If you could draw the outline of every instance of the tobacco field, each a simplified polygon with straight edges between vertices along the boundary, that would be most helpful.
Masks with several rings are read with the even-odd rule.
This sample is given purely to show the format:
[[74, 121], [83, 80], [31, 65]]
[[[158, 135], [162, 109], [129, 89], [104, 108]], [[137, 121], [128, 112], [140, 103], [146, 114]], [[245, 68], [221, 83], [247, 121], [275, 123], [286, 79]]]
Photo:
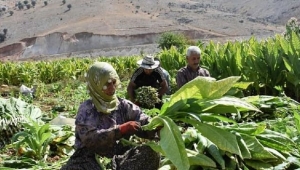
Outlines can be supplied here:
[[[291, 30], [288, 35], [278, 35], [259, 41], [254, 37], [243, 41], [229, 41], [223, 44], [212, 42], [206, 43], [197, 42], [202, 51], [201, 65], [209, 70], [212, 78], [199, 77], [177, 90], [175, 81], [176, 71], [186, 65], [185, 54], [186, 46], [161, 50], [156, 56], [160, 58], [162, 67], [169, 71], [171, 78], [172, 94], [163, 97], [164, 106], [160, 109], [142, 109], [152, 118], [150, 123], [142, 128], [148, 131], [159, 126], [164, 126], [160, 131], [160, 139], [156, 141], [144, 140], [134, 136], [128, 141], [122, 140], [125, 144], [134, 145], [148, 145], [161, 154], [161, 165], [160, 170], [194, 170], [203, 169], [207, 170], [222, 169], [277, 169], [300, 169], [300, 33]], [[75, 118], [79, 104], [88, 98], [86, 87], [83, 76], [89, 65], [96, 61], [105, 61], [111, 63], [118, 73], [122, 81], [122, 86], [117, 90], [120, 97], [126, 98], [126, 88], [133, 71], [138, 67], [136, 63], [142, 56], [124, 56], [107, 58], [103, 57], [93, 58], [74, 58], [45, 61], [0, 62], [0, 83], [1, 87], [0, 110], [0, 169], [59, 169], [68, 159], [74, 151], [74, 127], [67, 125], [53, 125], [50, 121], [59, 116]], [[22, 84], [28, 86], [36, 86], [36, 92], [32, 95], [21, 95], [18, 89]], [[108, 158], [98, 158], [104, 169], [110, 169]]]

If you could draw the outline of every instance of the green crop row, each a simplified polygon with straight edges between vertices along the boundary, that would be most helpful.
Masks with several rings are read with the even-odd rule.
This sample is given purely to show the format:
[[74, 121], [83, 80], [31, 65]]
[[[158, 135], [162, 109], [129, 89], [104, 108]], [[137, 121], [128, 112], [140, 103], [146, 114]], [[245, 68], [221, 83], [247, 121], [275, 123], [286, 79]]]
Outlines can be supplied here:
[[[240, 42], [241, 41], [229, 42], [223, 44], [212, 42], [208, 43], [205, 47], [201, 47], [202, 51], [201, 64], [208, 69], [213, 77], [220, 79], [232, 76], [240, 76], [242, 77], [241, 81], [253, 82], [252, 86], [245, 92], [249, 95], [263, 94], [272, 95], [280, 95], [281, 92], [285, 92], [289, 96], [294, 98], [299, 101], [300, 97], [299, 85], [300, 81], [300, 37], [295, 33], [293, 31], [288, 39], [281, 35], [277, 35], [262, 41], [258, 41], [253, 37], [248, 40]], [[171, 77], [176, 76], [176, 71], [185, 65], [185, 58], [184, 51], [179, 51], [174, 48], [170, 48], [172, 49], [160, 51], [159, 55], [162, 63], [162, 67], [170, 71]]]
[[45, 83], [52, 83], [60, 80], [64, 80], [78, 78], [83, 75], [86, 70], [88, 69], [89, 65], [96, 61], [105, 61], [111, 63], [119, 74], [122, 79], [127, 79], [131, 74], [133, 70], [137, 67], [136, 62], [138, 58], [134, 56], [132, 57], [118, 57], [106, 58], [102, 57], [96, 58], [79, 58], [65, 59], [49, 61], [40, 61], [18, 62], [4, 62], [0, 63], [0, 84], [14, 85], [18, 86], [22, 84], [30, 85], [42, 82]]
[[[231, 76], [242, 76], [241, 81], [253, 82], [252, 86], [245, 92], [249, 95], [261, 94], [274, 95], [278, 95], [283, 92], [299, 101], [300, 93], [299, 85], [300, 81], [300, 37], [293, 31], [288, 38], [281, 35], [277, 35], [268, 39], [260, 41], [253, 37], [248, 40], [242, 41], [227, 42], [223, 44], [214, 42], [210, 42], [204, 46], [199, 47], [203, 50], [201, 64], [208, 69], [213, 77], [220, 79]], [[133, 56], [129, 57], [115, 57], [107, 58], [103, 57], [95, 58], [76, 58], [47, 61], [13, 62], [0, 62], [0, 84], [17, 85], [25, 84], [30, 85], [41, 82], [46, 83], [50, 83], [65, 79], [79, 78], [86, 71], [88, 66], [95, 61], [107, 61], [113, 65], [122, 79], [129, 79], [134, 70], [137, 66], [136, 61], [142, 57], [139, 56]], [[168, 50], [163, 50], [157, 54], [161, 61], [162, 67], [169, 71], [173, 81], [176, 75], [177, 70], [186, 65], [185, 56], [185, 50], [177, 50], [174, 46]]]

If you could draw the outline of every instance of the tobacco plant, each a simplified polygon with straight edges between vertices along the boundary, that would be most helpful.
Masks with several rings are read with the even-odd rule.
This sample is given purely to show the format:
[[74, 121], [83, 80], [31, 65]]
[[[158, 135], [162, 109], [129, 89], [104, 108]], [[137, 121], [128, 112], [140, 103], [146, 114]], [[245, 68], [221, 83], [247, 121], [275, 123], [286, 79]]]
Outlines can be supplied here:
[[[161, 153], [166, 159], [163, 166], [175, 167], [180, 170], [193, 169], [199, 167], [206, 168], [225, 169], [270, 168], [281, 166], [288, 163], [288, 165], [294, 164], [299, 165], [297, 161], [288, 162], [288, 158], [295, 159], [300, 157], [298, 152], [296, 143], [285, 135], [267, 129], [265, 124], [239, 124], [224, 115], [229, 113], [241, 116], [251, 110], [259, 114], [263, 114], [259, 109], [245, 100], [230, 96], [224, 96], [240, 77], [230, 77], [217, 81], [212, 78], [202, 77], [198, 77], [184, 86], [171, 96], [170, 100], [163, 105], [157, 116], [154, 117], [149, 124], [143, 127], [146, 130], [154, 129], [158, 126], [164, 126], [160, 131], [160, 140], [157, 144], [153, 143], [147, 144], [155, 150]], [[182, 137], [182, 133], [187, 133], [186, 127], [190, 127], [193, 129], [195, 138], [186, 144], [186, 137]]]

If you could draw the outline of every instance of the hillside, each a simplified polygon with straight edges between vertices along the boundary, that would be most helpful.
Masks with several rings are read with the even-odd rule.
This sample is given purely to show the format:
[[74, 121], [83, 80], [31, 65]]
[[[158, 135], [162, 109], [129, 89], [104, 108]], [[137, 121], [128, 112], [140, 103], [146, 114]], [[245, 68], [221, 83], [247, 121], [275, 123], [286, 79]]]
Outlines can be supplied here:
[[[282, 33], [285, 29], [284, 25], [290, 17], [296, 17], [300, 15], [300, 1], [292, 0], [238, 0], [171, 0], [87, 0], [83, 1], [73, 0], [66, 0], [66, 5], [59, 0], [48, 0], [46, 6], [42, 0], [36, 0], [35, 7], [20, 9], [14, 5], [19, 1], [11, 0], [1, 0], [0, 7], [6, 10], [1, 12], [0, 21], [0, 31], [7, 29], [7, 37], [5, 41], [0, 44], [0, 60], [24, 60], [32, 58], [37, 59], [52, 56], [68, 56], [72, 55], [83, 56], [94, 56], [101, 55], [105, 56], [120, 55], [128, 55], [139, 54], [142, 49], [144, 52], [151, 53], [157, 51], [155, 43], [160, 33], [167, 31], [178, 31], [183, 33], [192, 39], [197, 39], [208, 40], [215, 39], [219, 40], [238, 39], [251, 36], [264, 37], [271, 36], [277, 33]], [[71, 3], [71, 8], [66, 7]], [[11, 16], [9, 11], [14, 11]]]

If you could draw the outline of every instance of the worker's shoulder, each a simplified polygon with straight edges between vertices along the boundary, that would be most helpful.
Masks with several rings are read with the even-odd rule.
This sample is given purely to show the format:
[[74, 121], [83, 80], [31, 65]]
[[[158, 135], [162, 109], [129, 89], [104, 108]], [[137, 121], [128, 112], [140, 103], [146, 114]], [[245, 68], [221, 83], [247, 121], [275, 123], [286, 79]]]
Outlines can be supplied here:
[[180, 73], [178, 72], [184, 72], [188, 71], [188, 70], [187, 66], [185, 66], [181, 68], [176, 72]]

